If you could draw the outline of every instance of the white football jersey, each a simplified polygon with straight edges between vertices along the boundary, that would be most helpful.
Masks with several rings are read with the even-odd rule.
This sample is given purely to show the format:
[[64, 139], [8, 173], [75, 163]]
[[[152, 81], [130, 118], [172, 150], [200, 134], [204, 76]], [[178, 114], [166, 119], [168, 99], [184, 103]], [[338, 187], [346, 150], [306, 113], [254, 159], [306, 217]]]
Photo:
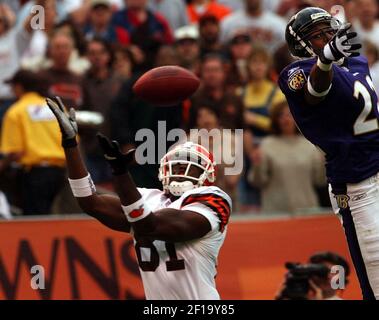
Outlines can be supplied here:
[[211, 229], [206, 235], [201, 238], [185, 242], [170, 243], [158, 240], [152, 241], [135, 240], [135, 247], [142, 279], [145, 293], [147, 299], [159, 300], [182, 299], [186, 300], [211, 299], [220, 299], [215, 283], [215, 279], [217, 272], [217, 259], [219, 251], [224, 241], [232, 205], [230, 197], [218, 187], [211, 186], [209, 187], [200, 187], [186, 192], [179, 198], [172, 202], [162, 190], [138, 188], [143, 198], [151, 210], [155, 211], [166, 208], [170, 208], [194, 211], [206, 217], [210, 223]]

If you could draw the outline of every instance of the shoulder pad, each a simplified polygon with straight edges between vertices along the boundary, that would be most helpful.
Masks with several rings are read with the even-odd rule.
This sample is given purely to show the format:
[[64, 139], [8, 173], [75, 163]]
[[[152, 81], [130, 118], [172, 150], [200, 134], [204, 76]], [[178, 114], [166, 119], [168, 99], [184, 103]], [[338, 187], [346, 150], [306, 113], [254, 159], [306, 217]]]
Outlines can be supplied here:
[[213, 211], [218, 217], [220, 221], [220, 225], [219, 229], [222, 233], [225, 227], [228, 223], [231, 212], [232, 207], [232, 203], [230, 197], [223, 191], [217, 187], [212, 186], [210, 187], [202, 187], [191, 190], [183, 194], [181, 198], [182, 198], [181, 208], [187, 205], [199, 203], [207, 207]]

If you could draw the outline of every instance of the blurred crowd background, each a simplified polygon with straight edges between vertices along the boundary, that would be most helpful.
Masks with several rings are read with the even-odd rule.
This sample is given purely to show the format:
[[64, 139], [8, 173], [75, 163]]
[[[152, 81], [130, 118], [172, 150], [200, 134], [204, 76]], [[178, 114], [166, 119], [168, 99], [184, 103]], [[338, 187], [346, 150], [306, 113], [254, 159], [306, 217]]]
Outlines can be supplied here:
[[[329, 206], [323, 154], [301, 136], [295, 125], [285, 99], [276, 82], [281, 70], [294, 60], [287, 48], [284, 35], [286, 23], [295, 12], [307, 6], [317, 6], [326, 9], [343, 22], [350, 21], [363, 44], [362, 54], [367, 57], [375, 86], [379, 90], [379, 39], [378, 0], [331, 1], [327, 0], [101, 0], [38, 0], [32, 1], [2, 0], [0, 7], [0, 216], [71, 213], [81, 213], [67, 184], [65, 164], [58, 125], [46, 105], [44, 97], [60, 96], [66, 105], [82, 112], [78, 118], [81, 146], [85, 162], [100, 192], [112, 192], [110, 171], [97, 145], [96, 134], [99, 131], [119, 141], [124, 151], [142, 144], [136, 138], [136, 132], [142, 128], [150, 128], [158, 136], [158, 121], [166, 121], [166, 130], [177, 128], [231, 129], [232, 136], [236, 129], [243, 129], [243, 152], [244, 170], [238, 175], [225, 175], [220, 169], [217, 184], [233, 197], [235, 212], [260, 214], [305, 212]], [[162, 108], [157, 108], [135, 96], [132, 90], [133, 84], [146, 70], [163, 65], [179, 65], [197, 74], [201, 81], [200, 87], [193, 97], [179, 105]], [[139, 187], [162, 188], [157, 176], [159, 163], [132, 167], [131, 172]], [[37, 19], [37, 4], [44, 8], [43, 21]], [[237, 152], [232, 143], [230, 153]], [[219, 163], [221, 168], [231, 164]], [[32, 27], [42, 23], [43, 28]]]

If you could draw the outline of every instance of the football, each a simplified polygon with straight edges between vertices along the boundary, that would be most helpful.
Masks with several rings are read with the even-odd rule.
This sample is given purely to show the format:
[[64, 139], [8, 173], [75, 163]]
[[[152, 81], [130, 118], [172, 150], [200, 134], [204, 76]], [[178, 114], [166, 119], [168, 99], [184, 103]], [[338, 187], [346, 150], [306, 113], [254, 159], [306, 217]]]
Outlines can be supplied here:
[[136, 82], [133, 87], [133, 90], [136, 95], [142, 99], [156, 106], [171, 106], [179, 103], [191, 96], [199, 87], [200, 82], [197, 76], [190, 71], [178, 66], [162, 66], [150, 70], [142, 75]]

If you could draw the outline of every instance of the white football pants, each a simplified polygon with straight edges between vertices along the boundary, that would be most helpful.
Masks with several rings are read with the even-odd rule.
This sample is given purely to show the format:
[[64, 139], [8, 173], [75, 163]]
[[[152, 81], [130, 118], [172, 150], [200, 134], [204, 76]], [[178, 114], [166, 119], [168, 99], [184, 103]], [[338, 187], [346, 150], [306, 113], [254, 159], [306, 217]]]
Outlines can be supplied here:
[[351, 184], [329, 185], [329, 194], [334, 212], [339, 215], [344, 228], [350, 252], [359, 281], [362, 292], [363, 298], [369, 300], [379, 299], [379, 173], [357, 184]]

